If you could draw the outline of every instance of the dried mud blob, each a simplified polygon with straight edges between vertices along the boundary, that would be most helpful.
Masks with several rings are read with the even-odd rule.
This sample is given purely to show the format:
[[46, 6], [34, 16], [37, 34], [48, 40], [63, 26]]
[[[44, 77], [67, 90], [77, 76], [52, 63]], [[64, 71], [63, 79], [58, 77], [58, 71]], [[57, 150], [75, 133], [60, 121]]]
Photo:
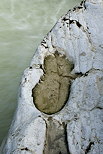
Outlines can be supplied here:
[[65, 104], [67, 100], [69, 95], [69, 91], [71, 83], [69, 75], [71, 71], [73, 68], [73, 64], [63, 55], [61, 55], [57, 53], [53, 54], [55, 55], [50, 55], [45, 58], [44, 63], [44, 69], [45, 73], [41, 78], [39, 83], [34, 87], [32, 91], [33, 99], [35, 106], [41, 111], [47, 114], [52, 114], [57, 112], [61, 110]]

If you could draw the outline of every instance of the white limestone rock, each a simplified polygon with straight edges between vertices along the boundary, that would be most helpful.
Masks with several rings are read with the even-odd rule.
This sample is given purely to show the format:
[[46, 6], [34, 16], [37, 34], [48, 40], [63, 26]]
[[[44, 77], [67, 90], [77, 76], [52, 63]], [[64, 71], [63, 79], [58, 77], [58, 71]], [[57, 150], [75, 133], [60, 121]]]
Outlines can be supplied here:
[[[27, 68], [25, 71], [22, 79], [18, 101], [18, 106], [7, 137], [2, 144], [1, 149], [1, 154], [47, 154], [48, 150], [52, 150], [48, 154], [53, 154], [61, 152], [63, 153], [63, 149], [67, 148], [65, 153], [76, 154], [103, 154], [103, 0], [86, 0], [81, 3], [81, 5], [76, 7], [72, 10], [68, 11], [68, 13], [59, 19], [59, 20], [53, 28], [47, 35], [38, 47], [36, 52], [31, 62], [30, 68]], [[71, 73], [72, 76], [76, 76], [72, 81], [69, 98], [62, 110], [54, 114], [48, 115], [38, 110], [33, 103], [32, 90], [36, 85], [39, 81], [41, 77], [44, 73], [43, 66], [45, 57], [49, 55], [53, 55], [57, 51], [65, 56], [74, 64], [74, 68]], [[52, 143], [59, 144], [57, 148], [59, 151], [53, 151]], [[64, 135], [66, 139], [61, 138], [60, 134]], [[47, 135], [50, 129], [50, 142], [48, 135]], [[61, 145], [62, 141], [64, 142], [63, 147]], [[49, 148], [51, 143], [51, 149]]]

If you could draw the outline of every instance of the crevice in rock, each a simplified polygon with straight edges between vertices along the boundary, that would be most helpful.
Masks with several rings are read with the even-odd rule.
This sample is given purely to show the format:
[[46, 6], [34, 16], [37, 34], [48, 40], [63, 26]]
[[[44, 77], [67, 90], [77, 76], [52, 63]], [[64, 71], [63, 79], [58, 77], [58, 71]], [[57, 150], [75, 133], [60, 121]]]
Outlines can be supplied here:
[[81, 76], [85, 75], [81, 72], [77, 73], [75, 74]]
[[63, 17], [62, 19], [64, 22], [68, 20], [69, 20], [69, 18]]
[[[76, 24], [80, 29], [82, 27], [84, 29], [83, 25], [81, 25], [79, 21], [75, 20], [70, 20], [70, 16], [69, 14], [69, 18], [65, 16], [62, 18], [63, 23], [63, 27], [65, 22], [66, 23], [68, 21], [69, 21], [69, 25], [73, 23], [77, 23]], [[73, 11], [75, 12], [77, 9], [77, 11], [83, 9], [83, 8], [86, 9], [85, 0], [83, 0], [80, 4], [80, 5], [73, 8], [72, 11]], [[68, 13], [71, 12], [71, 11], [70, 9]], [[68, 27], [68, 22], [67, 25]], [[66, 13], [66, 15], [67, 15], [67, 14]]]
[[[94, 72], [97, 71], [101, 71], [103, 70], [92, 68], [91, 69], [86, 72], [87, 73], [82, 74], [83, 77], [84, 75], [84, 77], [89, 75], [89, 74]], [[77, 74], [78, 74], [78, 73], [77, 72]]]
[[84, 77], [88, 76], [89, 72], [89, 71], [83, 74], [82, 72], [76, 73], [75, 72], [76, 76], [81, 77], [83, 76]]
[[99, 106], [97, 106], [93, 107], [90, 111], [92, 111], [96, 109], [103, 110], [103, 108]]
[[27, 147], [23, 148], [20, 150], [30, 151]]
[[95, 107], [98, 109], [103, 110], [103, 108], [98, 106], [99, 107]]
[[[65, 142], [68, 154], [70, 154], [68, 143], [67, 136], [67, 124], [63, 123], [64, 130], [65, 138]], [[61, 154], [62, 154], [62, 153], [61, 152]]]
[[90, 142], [85, 151], [85, 154], [88, 154], [90, 151], [93, 144], [94, 146], [94, 142]]
[[51, 118], [53, 117], [49, 117], [47, 121], [46, 137], [44, 149], [43, 154], [49, 154], [47, 153], [52, 154], [67, 154], [71, 153], [69, 151], [67, 137], [66, 124], [64, 123], [61, 124], [57, 121], [53, 119]]
[[41, 43], [41, 45], [47, 49], [48, 47], [46, 41], [43, 39]]
[[83, 6], [84, 2], [84, 1], [85, 0], [81, 1], [80, 5]]
[[47, 44], [46, 43], [46, 41], [43, 39], [41, 43]]
[[29, 69], [32, 69], [32, 66], [30, 66]]
[[40, 69], [42, 69], [44, 74], [46, 73], [44, 68], [43, 64], [40, 64]]
[[79, 23], [81, 22], [76, 21], [76, 24], [79, 28], [83, 26]]
[[[78, 21], [76, 20], [70, 20], [69, 18], [69, 24], [76, 23], [76, 25], [80, 28], [84, 26]], [[83, 27], [83, 29], [84, 29], [84, 28]]]
[[47, 49], [49, 47], [45, 44], [41, 43], [41, 45]]
[[73, 10], [74, 11], [78, 10], [79, 8], [79, 10], [84, 8], [81, 6], [76, 6], [78, 7], [74, 7]]
[[86, 5], [85, 4], [86, 0], [84, 0], [79, 4], [85, 8], [83, 9], [86, 9]]
[[80, 28], [86, 35], [91, 46], [93, 47], [92, 42], [90, 36], [90, 32], [87, 30], [89, 30], [88, 27], [84, 28], [84, 27], [79, 21], [75, 20], [70, 20], [70, 19], [71, 18], [69, 14], [69, 28], [70, 30], [70, 25], [72, 24], [76, 24], [78, 28]]

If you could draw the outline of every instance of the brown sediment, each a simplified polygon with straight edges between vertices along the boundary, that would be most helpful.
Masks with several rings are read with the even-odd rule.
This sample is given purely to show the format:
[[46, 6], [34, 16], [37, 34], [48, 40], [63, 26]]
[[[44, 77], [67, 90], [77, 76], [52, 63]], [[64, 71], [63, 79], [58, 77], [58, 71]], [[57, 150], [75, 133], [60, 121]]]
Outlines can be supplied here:
[[57, 112], [61, 110], [65, 104], [67, 100], [68, 100], [71, 83], [71, 78], [70, 73], [73, 68], [73, 63], [68, 60], [64, 55], [61, 55], [57, 53], [53, 54], [55, 55], [50, 55], [45, 58], [44, 61], [44, 74], [41, 78], [38, 84], [34, 87], [32, 91], [33, 99], [35, 106], [41, 111], [47, 114], [52, 114]]

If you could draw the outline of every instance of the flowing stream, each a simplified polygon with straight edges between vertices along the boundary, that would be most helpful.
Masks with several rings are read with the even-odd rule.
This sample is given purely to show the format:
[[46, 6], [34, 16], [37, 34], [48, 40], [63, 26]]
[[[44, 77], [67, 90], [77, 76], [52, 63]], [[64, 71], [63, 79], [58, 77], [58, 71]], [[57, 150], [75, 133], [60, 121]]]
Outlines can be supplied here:
[[40, 42], [47, 33], [53, 26], [56, 22], [59, 17], [68, 11], [68, 10], [81, 2], [81, 0], [0, 0], [0, 145], [7, 132], [9, 127], [16, 107], [17, 101], [18, 88], [20, 83], [21, 77], [24, 70], [28, 66], [35, 51]]

